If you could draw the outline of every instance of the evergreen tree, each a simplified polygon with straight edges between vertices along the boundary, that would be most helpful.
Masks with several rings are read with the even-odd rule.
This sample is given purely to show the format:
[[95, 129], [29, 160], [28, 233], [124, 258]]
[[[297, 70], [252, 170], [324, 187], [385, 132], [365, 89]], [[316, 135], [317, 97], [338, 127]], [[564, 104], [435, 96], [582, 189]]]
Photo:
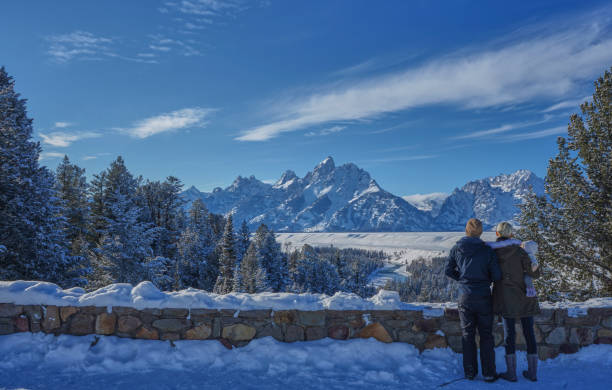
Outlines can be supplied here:
[[250, 244], [250, 232], [246, 223], [247, 222], [243, 220], [240, 230], [237, 237], [236, 244], [236, 262], [233, 273], [234, 277], [232, 291], [237, 292], [244, 292], [242, 277], [241, 267], [241, 263], [245, 256], [247, 251]]
[[219, 263], [214, 259], [215, 253], [215, 244], [208, 211], [201, 200], [198, 199], [192, 203], [188, 213], [187, 226], [181, 234], [178, 243], [178, 264], [175, 278], [178, 284], [174, 288], [181, 289], [188, 287], [192, 287], [210, 291], [214, 288], [218, 275], [218, 268], [215, 264]]
[[318, 260], [318, 256], [313, 247], [307, 244], [305, 244], [297, 254], [295, 262], [295, 270], [292, 274], [292, 278], [293, 282], [291, 290], [298, 293], [309, 292], [313, 292], [313, 285], [314, 283], [313, 278], [315, 271], [315, 264]]
[[155, 257], [148, 257], [144, 263], [143, 266], [145, 274], [145, 279], [150, 281], [161, 290], [170, 290], [175, 280], [169, 275], [173, 275], [172, 267], [175, 262], [170, 259], [159, 256]]
[[227, 218], [227, 219], [221, 245], [221, 256], [219, 262], [219, 275], [213, 291], [219, 294], [226, 294], [232, 291], [234, 284], [233, 280], [234, 278], [233, 274], [236, 264], [236, 246], [231, 213]]
[[558, 137], [558, 155], [550, 160], [546, 177], [545, 196], [539, 197], [532, 195], [522, 208], [520, 223], [522, 228], [519, 232], [520, 238], [535, 240], [539, 246], [538, 256], [545, 276], [536, 280], [536, 285], [543, 297], [551, 299], [567, 296], [586, 298], [593, 295], [612, 295], [612, 78], [612, 68], [595, 82], [595, 91], [592, 102], [581, 104], [582, 117], [574, 113], [570, 118], [567, 139]]
[[96, 265], [99, 270], [96, 274], [99, 278], [93, 282], [99, 287], [111, 283], [127, 283], [136, 284], [143, 280], [144, 274], [146, 275], [145, 265], [154, 257], [151, 244], [158, 233], [156, 229], [147, 224], [138, 221], [141, 210], [133, 204], [126, 194], [116, 193], [113, 201], [108, 204], [109, 210], [112, 214], [112, 218], [107, 218], [108, 225], [102, 235], [102, 239], [95, 251], [97, 255]]
[[66, 236], [71, 244], [71, 255], [85, 257], [87, 253], [87, 236], [89, 220], [89, 205], [87, 197], [87, 184], [85, 174], [85, 169], [71, 163], [67, 155], [56, 169], [56, 180], [55, 187], [59, 198], [62, 202], [62, 214], [67, 223]]
[[245, 220], [243, 220], [241, 226], [239, 233], [238, 231], [237, 244], [237, 257], [239, 260], [243, 258], [250, 244], [250, 232], [247, 224]]
[[118, 157], [103, 174], [97, 175], [92, 182], [93, 197], [92, 214], [92, 220], [94, 225], [96, 242], [92, 262], [94, 266], [94, 273], [92, 277], [93, 284], [97, 286], [120, 282], [136, 284], [142, 280], [145, 264], [155, 257], [151, 245], [159, 236], [160, 230], [151, 223], [142, 221], [143, 210], [138, 204], [137, 192], [139, 181], [128, 171], [122, 158]]
[[184, 200], [180, 195], [183, 186], [179, 179], [173, 176], [169, 176], [164, 182], [154, 181], [148, 181], [143, 185], [138, 188], [138, 194], [137, 199], [141, 208], [143, 209], [143, 221], [150, 222], [159, 228], [160, 233], [157, 240], [153, 244], [154, 254], [172, 259], [176, 258], [177, 242], [182, 228], [181, 224], [183, 211]]
[[[252, 242], [249, 246], [245, 255], [241, 263], [240, 273], [241, 275], [241, 284], [240, 288], [241, 292], [252, 293], [257, 292], [257, 282], [258, 278], [257, 277], [259, 268], [259, 264], [257, 256], [257, 250], [256, 245]], [[261, 273], [259, 277], [261, 283]]]
[[196, 199], [192, 204], [189, 212], [188, 225], [197, 230], [202, 232], [206, 230], [209, 237], [212, 238], [212, 228], [210, 225], [209, 213], [201, 199]]
[[341, 254], [340, 250], [336, 249], [333, 255], [332, 259], [332, 263], [336, 268], [339, 276], [341, 280], [346, 278], [346, 266], [347, 268], [346, 260]]
[[278, 292], [287, 290], [289, 282], [287, 264], [287, 260], [281, 250], [280, 245], [276, 240], [273, 232], [268, 229], [266, 225], [262, 224], [256, 231], [253, 241], [257, 250], [257, 256], [260, 270], [262, 271], [258, 273], [260, 279], [259, 283], [261, 290]]
[[232, 287], [232, 292], [245, 292], [244, 289], [244, 284], [242, 279], [241, 262], [237, 262], [235, 266], [234, 265], [233, 275], [234, 277]]
[[260, 249], [261, 259], [261, 266], [266, 271], [267, 279], [268, 279], [267, 284], [272, 292], [281, 292], [286, 290], [288, 282], [288, 274], [286, 257], [285, 257], [280, 248], [280, 244], [275, 239], [274, 233], [268, 232], [265, 237]]
[[89, 247], [95, 247], [100, 241], [102, 233], [107, 225], [106, 221], [105, 210], [106, 205], [105, 196], [106, 176], [106, 172], [102, 172], [99, 174], [94, 174], [91, 182], [89, 186], [89, 193], [90, 207], [89, 222], [87, 239]]
[[19, 94], [14, 91], [14, 82], [2, 66], [0, 70], [0, 248], [0, 279], [18, 279], [45, 280], [57, 283], [65, 287], [71, 287], [82, 282], [79, 258], [69, 255], [69, 244], [65, 236], [67, 225], [62, 215], [61, 204], [54, 188], [54, 177], [46, 167], [39, 166], [38, 160], [41, 149], [39, 143], [32, 141], [32, 120], [27, 116], [25, 99], [20, 99]]

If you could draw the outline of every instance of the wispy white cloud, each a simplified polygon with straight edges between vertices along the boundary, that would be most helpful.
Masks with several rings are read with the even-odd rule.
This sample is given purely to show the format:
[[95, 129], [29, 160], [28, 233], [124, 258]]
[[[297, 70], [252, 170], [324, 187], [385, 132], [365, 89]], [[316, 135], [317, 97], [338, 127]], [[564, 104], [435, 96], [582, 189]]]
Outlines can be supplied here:
[[177, 27], [179, 32], [189, 34], [207, 27], [216, 23], [225, 23], [234, 18], [239, 14], [249, 9], [268, 6], [269, 1], [243, 0], [181, 0], [179, 1], [168, 1], [164, 3], [163, 7], [158, 8], [159, 12], [173, 17], [173, 20], [178, 23]]
[[346, 127], [347, 126], [334, 126], [332, 127], [323, 129], [318, 131], [314, 131], [306, 133], [305, 136], [313, 137], [314, 136], [324, 136], [336, 133], [343, 131]]
[[204, 120], [206, 116], [215, 111], [216, 109], [195, 107], [182, 109], [147, 118], [138, 122], [132, 127], [128, 129], [119, 129], [135, 138], [143, 139], [161, 133], [195, 127], [202, 127], [207, 124]]
[[69, 127], [73, 125], [74, 124], [70, 122], [58, 121], [60, 122], [55, 122], [54, 125], [55, 128], [64, 128]]
[[108, 37], [95, 35], [90, 32], [78, 30], [70, 33], [53, 35], [46, 37], [46, 41], [50, 44], [47, 52], [55, 62], [62, 63], [66, 63], [75, 60], [93, 60], [118, 59], [135, 62], [148, 63], [156, 63], [156, 61], [150, 58], [144, 58], [137, 56], [125, 55], [120, 52], [120, 40]]
[[65, 34], [53, 35], [46, 38], [50, 45], [47, 53], [57, 62], [67, 62], [74, 59], [95, 59], [104, 56], [108, 56], [108, 53], [112, 53], [111, 46], [114, 39], [108, 37], [98, 36], [86, 31], [76, 31]]
[[467, 49], [457, 53], [430, 61], [423, 65], [374, 77], [363, 78], [359, 81], [324, 88], [319, 92], [274, 104], [287, 114], [277, 117], [274, 121], [248, 129], [235, 139], [243, 141], [260, 141], [272, 139], [282, 134], [336, 121], [355, 121], [375, 118], [384, 114], [424, 106], [439, 104], [449, 104], [465, 109], [496, 107], [545, 99], [558, 99], [575, 91], [577, 84], [602, 72], [612, 61], [612, 39], [609, 30], [595, 20], [581, 25], [551, 26], [510, 41], [496, 42], [495, 47], [482, 50]]
[[484, 130], [474, 131], [466, 134], [450, 137], [450, 139], [457, 140], [465, 139], [469, 139], [488, 138], [492, 136], [496, 136], [500, 134], [509, 132], [512, 130], [539, 125], [550, 121], [554, 116], [547, 114], [541, 119], [536, 121], [521, 122], [517, 123], [506, 124], [493, 128]]
[[248, 8], [248, 4], [246, 2], [238, 0], [183, 0], [179, 1], [165, 2], [165, 10], [173, 9], [183, 14], [189, 15], [206, 16], [218, 16], [230, 14]]
[[41, 152], [38, 159], [39, 161], [58, 158], [63, 158], [65, 154], [66, 153], [54, 152]]
[[149, 49], [157, 52], [166, 52], [175, 51], [179, 54], [187, 57], [194, 56], [198, 56], [202, 55], [201, 50], [197, 48], [198, 43], [192, 39], [188, 39], [184, 40], [171, 38], [163, 35], [156, 34], [149, 36], [151, 42], [149, 45]]
[[451, 137], [451, 139], [466, 139], [481, 138], [490, 136], [509, 131], [518, 127], [522, 127], [522, 124], [507, 124], [494, 128], [485, 130], [477, 131], [464, 135], [459, 136]]
[[553, 135], [562, 135], [567, 133], [567, 126], [557, 126], [559, 127], [548, 128], [550, 129], [538, 130], [529, 132], [507, 135], [500, 139], [501, 141], [508, 142], [513, 142], [534, 139], [546, 137]]
[[76, 132], [72, 133], [62, 132], [52, 132], [47, 134], [41, 133], [39, 134], [42, 139], [43, 143], [57, 147], [68, 147], [74, 142], [84, 139], [96, 138], [101, 136], [101, 133], [91, 132]]
[[580, 105], [586, 101], [590, 101], [591, 97], [588, 96], [581, 99], [567, 100], [560, 102], [549, 107], [542, 111], [543, 112], [545, 113], [559, 110], [568, 108], [572, 108], [576, 110], [577, 112], [579, 109]]

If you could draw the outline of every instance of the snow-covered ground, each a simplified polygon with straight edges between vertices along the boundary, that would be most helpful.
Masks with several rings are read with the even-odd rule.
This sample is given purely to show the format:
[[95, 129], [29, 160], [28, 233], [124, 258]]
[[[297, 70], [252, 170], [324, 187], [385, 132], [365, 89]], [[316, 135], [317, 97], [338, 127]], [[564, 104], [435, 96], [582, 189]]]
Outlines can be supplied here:
[[[340, 341], [328, 339], [308, 342], [282, 343], [270, 338], [256, 339], [243, 348], [227, 350], [217, 341], [176, 341], [173, 347], [169, 342], [126, 339], [102, 336], [94, 346], [94, 336], [56, 336], [41, 334], [22, 333], [0, 337], [0, 389], [148, 389], [429, 389], [436, 388], [441, 384], [462, 376], [461, 356], [448, 349], [428, 350], [421, 354], [411, 345], [403, 343], [384, 344], [373, 339]], [[564, 355], [540, 363], [539, 381], [536, 385], [520, 377], [518, 384], [501, 381], [491, 384], [483, 382], [481, 376], [474, 381], [463, 380], [447, 385], [445, 389], [591, 389], [609, 389], [610, 371], [612, 367], [612, 345], [595, 345], [584, 348], [574, 355]], [[498, 370], [504, 369], [502, 348], [498, 348], [496, 355]], [[526, 368], [525, 353], [518, 352], [519, 373]]]

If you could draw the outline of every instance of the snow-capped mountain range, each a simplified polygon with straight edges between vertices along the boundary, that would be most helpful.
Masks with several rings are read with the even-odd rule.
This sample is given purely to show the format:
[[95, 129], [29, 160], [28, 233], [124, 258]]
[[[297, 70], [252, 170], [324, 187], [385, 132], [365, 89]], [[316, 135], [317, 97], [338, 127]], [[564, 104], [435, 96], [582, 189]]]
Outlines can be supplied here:
[[516, 205], [524, 201], [531, 188], [538, 194], [543, 194], [544, 181], [529, 171], [521, 170], [514, 173], [469, 182], [449, 195], [440, 193], [402, 197], [394, 195], [381, 188], [369, 173], [351, 163], [336, 166], [331, 156], [327, 157], [301, 179], [291, 170], [285, 171], [275, 184], [264, 183], [253, 176], [247, 178], [239, 176], [227, 189], [216, 188], [211, 192], [200, 192], [194, 186], [183, 192], [188, 207], [195, 199], [200, 198], [211, 212], [223, 214], [232, 213], [237, 224], [244, 219], [253, 230], [263, 222], [277, 232], [358, 231], [462, 231], [468, 218], [477, 217], [489, 228], [500, 221], [513, 219], [518, 211]]

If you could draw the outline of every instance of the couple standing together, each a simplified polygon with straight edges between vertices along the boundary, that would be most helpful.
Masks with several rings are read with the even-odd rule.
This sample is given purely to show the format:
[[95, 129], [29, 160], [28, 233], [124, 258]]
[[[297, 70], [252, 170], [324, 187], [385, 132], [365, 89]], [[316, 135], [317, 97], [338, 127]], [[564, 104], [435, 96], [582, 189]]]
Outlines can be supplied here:
[[[528, 380], [537, 381], [537, 365], [538, 359], [533, 317], [540, 311], [532, 280], [540, 275], [535, 256], [537, 245], [532, 242], [521, 242], [513, 238], [513, 228], [508, 222], [502, 222], [496, 226], [497, 241], [486, 244], [480, 237], [483, 231], [482, 224], [478, 219], [470, 219], [466, 225], [466, 236], [457, 242], [450, 252], [445, 271], [446, 275], [459, 282], [459, 298], [458, 307], [462, 331], [463, 363], [465, 378], [472, 380], [478, 374], [477, 351], [475, 337], [477, 328], [480, 338], [480, 358], [483, 376], [486, 382], [493, 382], [500, 377], [511, 382], [517, 381], [516, 370], [516, 335], [515, 328], [516, 320], [520, 319], [523, 333], [527, 346], [528, 369], [522, 373]], [[493, 330], [494, 316], [498, 314], [502, 315], [504, 324], [506, 372], [498, 375], [496, 371]]]

